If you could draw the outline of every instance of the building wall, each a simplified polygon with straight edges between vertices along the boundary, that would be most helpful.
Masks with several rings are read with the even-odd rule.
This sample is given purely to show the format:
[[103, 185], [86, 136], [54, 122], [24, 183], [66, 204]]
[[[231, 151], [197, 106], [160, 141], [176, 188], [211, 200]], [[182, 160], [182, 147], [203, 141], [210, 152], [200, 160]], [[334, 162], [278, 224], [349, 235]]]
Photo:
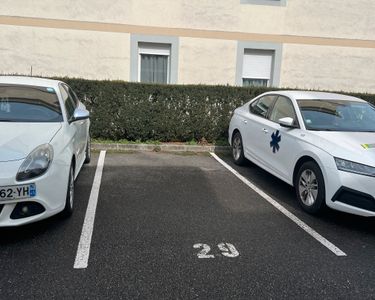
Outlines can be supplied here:
[[375, 49], [370, 49], [343, 47], [313, 46], [309, 45], [290, 45], [286, 44], [283, 49], [283, 53], [281, 77], [281, 86], [285, 87], [305, 89], [319, 89], [341, 91], [345, 91], [368, 92], [375, 93]]
[[325, 37], [333, 37], [375, 40], [375, 24], [374, 20], [375, 0], [358, 0], [354, 1], [344, 0], [287, 0], [286, 7], [280, 6], [241, 4], [241, 0], [219, 0], [215, 1], [187, 0], [174, 1], [170, 0], [113, 0], [109, 1], [97, 0], [58, 0], [48, 3], [44, 0], [2, 0], [1, 15], [73, 20], [141, 25], [162, 27], [185, 28], [231, 31], [297, 35]]
[[180, 38], [179, 67], [179, 83], [188, 84], [234, 84], [236, 71], [236, 50], [237, 44], [235, 41], [219, 40], [195, 38]]
[[286, 6], [270, 5], [242, 4], [248, 2], [264, 3], [268, 0], [221, 0], [213, 1], [183, 0], [179, 1], [163, 0], [158, 1], [144, 0], [113, 0], [108, 2], [100, 0], [56, 0], [48, 6], [44, 0], [2, 0], [0, 19], [0, 73], [14, 73], [29, 74], [32, 65], [34, 75], [82, 77], [92, 79], [113, 79], [130, 80], [131, 68], [131, 35], [148, 35], [178, 37], [178, 69], [177, 84], [236, 84], [237, 68], [237, 48], [239, 43], [271, 43], [281, 45], [282, 55], [279, 87], [289, 87], [366, 92], [375, 93], [375, 24], [374, 20], [375, 0], [330, 0], [286, 0]]
[[26, 27], [12, 26], [0, 26], [0, 54], [2, 58], [0, 62], [0, 74], [30, 74], [32, 69], [33, 75], [80, 77], [90, 79], [116, 79], [129, 80], [129, 53], [130, 45], [129, 34], [117, 33], [108, 33], [84, 31]]

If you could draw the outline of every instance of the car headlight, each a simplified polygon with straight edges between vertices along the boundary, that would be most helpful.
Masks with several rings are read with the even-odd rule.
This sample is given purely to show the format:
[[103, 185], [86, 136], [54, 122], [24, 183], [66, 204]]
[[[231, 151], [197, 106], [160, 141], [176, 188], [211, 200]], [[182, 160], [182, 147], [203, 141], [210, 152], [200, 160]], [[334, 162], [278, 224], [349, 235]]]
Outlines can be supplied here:
[[338, 158], [335, 158], [336, 165], [338, 169], [339, 170], [353, 173], [363, 175], [375, 177], [375, 167], [373, 167], [358, 163]]
[[34, 149], [27, 157], [21, 166], [17, 174], [16, 179], [18, 181], [22, 181], [27, 180], [43, 175], [48, 169], [52, 161], [53, 157], [53, 149], [51, 145], [47, 144], [43, 144]]

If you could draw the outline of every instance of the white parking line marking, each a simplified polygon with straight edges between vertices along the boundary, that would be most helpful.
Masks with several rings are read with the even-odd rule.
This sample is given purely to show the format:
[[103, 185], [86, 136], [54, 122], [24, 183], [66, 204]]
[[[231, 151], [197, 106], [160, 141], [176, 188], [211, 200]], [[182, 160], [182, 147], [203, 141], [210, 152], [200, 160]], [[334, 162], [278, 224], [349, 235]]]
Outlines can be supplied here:
[[91, 191], [87, 208], [84, 222], [80, 239], [78, 246], [77, 252], [74, 265], [74, 269], [82, 269], [87, 268], [88, 264], [90, 249], [95, 217], [96, 210], [101, 182], [102, 175], [106, 151], [101, 151], [98, 161], [94, 179]]
[[212, 157], [213, 157], [221, 164], [238, 178], [249, 187], [257, 193], [263, 198], [295, 223], [306, 232], [327, 248], [331, 251], [338, 256], [346, 256], [346, 254], [341, 250], [301, 220], [281, 205], [275, 200], [264, 192], [235, 170], [226, 163], [215, 154], [214, 153], [210, 153]]

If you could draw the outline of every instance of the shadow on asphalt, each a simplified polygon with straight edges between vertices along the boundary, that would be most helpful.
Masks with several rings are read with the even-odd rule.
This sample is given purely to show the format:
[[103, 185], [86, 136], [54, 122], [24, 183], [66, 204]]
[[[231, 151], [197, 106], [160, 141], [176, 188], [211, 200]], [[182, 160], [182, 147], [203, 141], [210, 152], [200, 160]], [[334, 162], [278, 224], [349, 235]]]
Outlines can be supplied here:
[[316, 215], [311, 216], [304, 212], [297, 202], [294, 188], [283, 181], [272, 175], [256, 165], [249, 161], [246, 161], [245, 165], [241, 166], [237, 166], [233, 163], [230, 155], [225, 155], [221, 154], [220, 157], [224, 160], [249, 180], [275, 199], [282, 204], [293, 208], [293, 213], [297, 213], [299, 217], [312, 219], [314, 218], [329, 225], [335, 225], [350, 230], [361, 231], [359, 232], [375, 235], [375, 217], [362, 217], [334, 210], [327, 207], [323, 211]]
[[11, 244], [15, 244], [19, 242], [23, 242], [26, 240], [31, 240], [37, 237], [39, 237], [45, 234], [50, 234], [62, 228], [60, 227], [69, 222], [70, 218], [66, 219], [59, 214], [54, 216], [47, 219], [30, 224], [23, 225], [16, 227], [8, 227], [0, 228], [0, 244], [3, 245]]

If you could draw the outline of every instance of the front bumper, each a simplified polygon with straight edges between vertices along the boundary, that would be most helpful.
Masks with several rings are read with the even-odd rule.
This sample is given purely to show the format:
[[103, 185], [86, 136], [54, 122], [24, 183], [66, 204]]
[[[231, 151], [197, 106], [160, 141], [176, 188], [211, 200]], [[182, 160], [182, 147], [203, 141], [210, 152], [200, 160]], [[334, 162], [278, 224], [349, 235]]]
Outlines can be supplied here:
[[345, 187], [341, 187], [336, 193], [333, 198], [332, 201], [338, 201], [355, 207], [363, 209], [368, 211], [375, 212], [375, 198], [371, 195], [355, 190]]
[[326, 202], [329, 207], [337, 210], [361, 216], [375, 216], [375, 178], [373, 177], [356, 174], [337, 170], [338, 169], [328, 169], [325, 180], [326, 182]]
[[[23, 199], [1, 201], [0, 206], [2, 206], [0, 213], [0, 227], [11, 226], [16, 226], [30, 223], [44, 219], [56, 214], [63, 210], [65, 205], [69, 173], [69, 166], [64, 165], [57, 162], [52, 162], [47, 172], [41, 176], [27, 181], [17, 182], [15, 178], [18, 171], [23, 161], [14, 161], [10, 162], [0, 162], [0, 187], [2, 186], [23, 185], [31, 183], [35, 183], [37, 193], [35, 197]], [[39, 210], [37, 214], [26, 217], [21, 217], [15, 218], [17, 210], [21, 210], [20, 205], [22, 203], [28, 205], [32, 208], [43, 206], [43, 210]]]

